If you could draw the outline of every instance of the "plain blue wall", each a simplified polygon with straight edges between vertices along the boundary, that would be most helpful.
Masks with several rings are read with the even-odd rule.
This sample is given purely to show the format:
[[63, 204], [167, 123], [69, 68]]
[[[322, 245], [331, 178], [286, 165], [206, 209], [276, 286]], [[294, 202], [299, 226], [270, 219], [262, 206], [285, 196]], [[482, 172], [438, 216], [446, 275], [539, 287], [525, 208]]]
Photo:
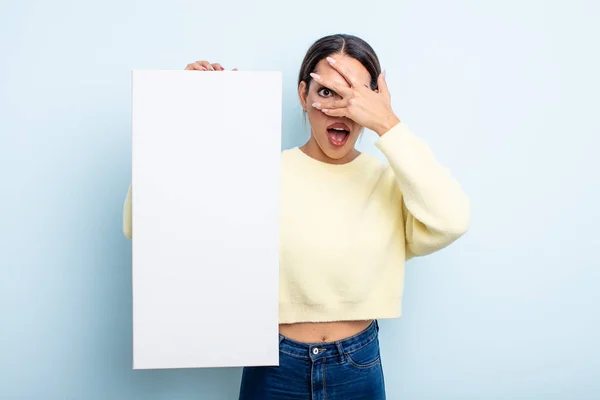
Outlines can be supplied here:
[[[206, 370], [131, 371], [131, 243], [120, 234], [122, 205], [130, 178], [130, 69], [182, 69], [190, 60], [207, 59], [245, 70], [282, 70], [284, 74], [284, 148], [300, 144], [306, 139], [296, 95], [296, 74], [305, 50], [318, 36], [339, 31], [358, 34], [373, 43], [386, 69], [396, 111], [456, 175], [472, 198], [472, 230], [453, 246], [433, 256], [409, 262], [403, 319], [381, 322], [382, 347], [389, 399], [600, 399], [600, 262], [597, 258], [600, 241], [600, 160], [600, 94], [598, 39], [600, 35], [599, 2], [481, 1], [325, 2], [309, 0], [291, 5], [288, 1], [43, 1], [3, 0], [0, 7], [0, 399], [234, 399], [238, 388], [240, 369]], [[365, 135], [360, 147], [374, 153], [372, 133]]]

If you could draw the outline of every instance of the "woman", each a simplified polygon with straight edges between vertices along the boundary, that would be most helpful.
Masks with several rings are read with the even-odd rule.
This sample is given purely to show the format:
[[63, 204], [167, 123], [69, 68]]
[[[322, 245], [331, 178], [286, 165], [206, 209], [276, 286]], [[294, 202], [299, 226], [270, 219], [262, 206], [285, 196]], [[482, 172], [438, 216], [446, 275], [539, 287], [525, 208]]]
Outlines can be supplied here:
[[[281, 160], [280, 281], [279, 311], [280, 333], [280, 367], [245, 367], [239, 395], [241, 400], [300, 399], [385, 399], [385, 387], [379, 349], [377, 319], [400, 317], [405, 261], [412, 257], [429, 254], [448, 245], [465, 233], [469, 224], [470, 210], [469, 200], [451, 174], [435, 160], [427, 146], [413, 134], [392, 110], [389, 91], [375, 51], [362, 39], [349, 35], [331, 35], [316, 41], [308, 51], [301, 66], [298, 83], [299, 98], [310, 123], [312, 135], [305, 145], [282, 152]], [[379, 135], [376, 145], [389, 161], [389, 166], [355, 149], [355, 143], [365, 127]], [[221, 64], [202, 61], [187, 65], [186, 70], [203, 71], [223, 71]], [[131, 186], [124, 207], [124, 232], [131, 238]]]

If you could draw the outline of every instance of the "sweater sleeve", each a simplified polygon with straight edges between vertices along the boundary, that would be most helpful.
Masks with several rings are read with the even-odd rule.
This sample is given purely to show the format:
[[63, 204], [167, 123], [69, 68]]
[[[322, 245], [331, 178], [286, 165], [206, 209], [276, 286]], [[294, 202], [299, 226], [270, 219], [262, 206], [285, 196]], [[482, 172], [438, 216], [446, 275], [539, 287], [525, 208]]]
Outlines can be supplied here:
[[129, 239], [132, 239], [132, 185], [130, 184], [125, 201], [123, 207], [123, 225], [122, 227], [124, 235]]
[[380, 137], [376, 144], [388, 160], [395, 176], [395, 180], [400, 188], [406, 241], [407, 259], [432, 253], [449, 245], [463, 235], [468, 229], [470, 222], [470, 200], [448, 170], [438, 163], [428, 146], [411, 132], [407, 125], [401, 122]]

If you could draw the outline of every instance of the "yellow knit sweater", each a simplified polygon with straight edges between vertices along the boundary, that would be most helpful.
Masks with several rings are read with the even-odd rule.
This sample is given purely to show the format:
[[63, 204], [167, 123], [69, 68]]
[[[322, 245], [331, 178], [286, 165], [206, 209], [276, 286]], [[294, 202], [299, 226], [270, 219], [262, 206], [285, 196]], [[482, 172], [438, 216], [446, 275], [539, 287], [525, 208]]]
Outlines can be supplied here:
[[[470, 219], [470, 202], [459, 184], [448, 171], [435, 160], [428, 146], [414, 135], [404, 123], [400, 123], [379, 138], [376, 144], [388, 160], [389, 166], [364, 152], [350, 163], [341, 165], [327, 164], [309, 157], [297, 147], [283, 152], [281, 158], [279, 323], [314, 322], [392, 318], [400, 316], [404, 283], [404, 266], [407, 259], [428, 254], [447, 246], [466, 232]], [[123, 209], [123, 232], [131, 239], [131, 185]]]

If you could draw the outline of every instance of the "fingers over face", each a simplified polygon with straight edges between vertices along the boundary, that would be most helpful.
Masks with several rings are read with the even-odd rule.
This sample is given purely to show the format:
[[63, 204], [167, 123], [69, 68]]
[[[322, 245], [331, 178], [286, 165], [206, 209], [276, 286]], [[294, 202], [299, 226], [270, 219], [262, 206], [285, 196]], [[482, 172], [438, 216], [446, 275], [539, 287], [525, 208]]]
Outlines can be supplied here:
[[325, 114], [329, 116], [336, 117], [348, 117], [348, 113], [346, 108], [338, 108], [336, 109], [322, 109], [321, 111]]
[[337, 100], [328, 99], [313, 103], [312, 106], [320, 110], [327, 109], [333, 109], [344, 108], [348, 106], [349, 104], [349, 100], [347, 99], [341, 98], [343, 99]]
[[326, 58], [326, 59], [330, 66], [336, 70], [348, 83], [352, 87], [356, 87], [361, 85], [355, 73], [352, 69], [348, 64], [345, 59], [340, 57], [336, 58], [330, 56]]
[[324, 77], [320, 75], [315, 73], [311, 73], [310, 76], [317, 82], [321, 85], [337, 93], [343, 97], [348, 96], [352, 93], [352, 89], [349, 87], [341, 84], [335, 81], [328, 77]]

